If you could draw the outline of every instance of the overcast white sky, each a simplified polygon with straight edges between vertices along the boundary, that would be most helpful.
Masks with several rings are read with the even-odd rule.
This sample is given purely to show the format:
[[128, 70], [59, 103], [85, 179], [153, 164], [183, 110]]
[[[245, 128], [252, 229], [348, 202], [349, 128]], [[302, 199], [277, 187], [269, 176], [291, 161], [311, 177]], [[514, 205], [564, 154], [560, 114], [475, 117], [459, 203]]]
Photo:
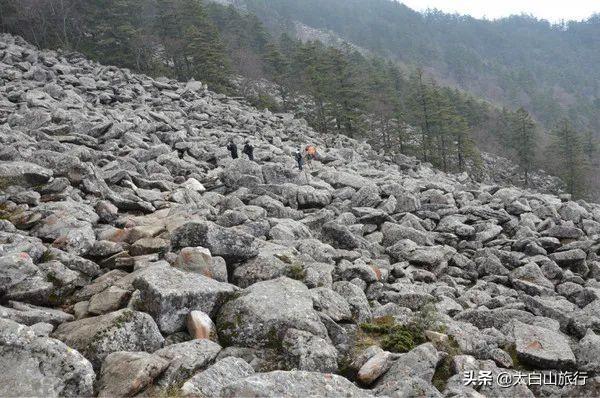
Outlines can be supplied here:
[[562, 20], [578, 20], [585, 19], [595, 13], [600, 13], [600, 0], [398, 0], [414, 10], [421, 11], [431, 8], [436, 8], [449, 13], [467, 14], [477, 18], [485, 17], [489, 19], [494, 19], [515, 14], [519, 14], [524, 13], [555, 22]]

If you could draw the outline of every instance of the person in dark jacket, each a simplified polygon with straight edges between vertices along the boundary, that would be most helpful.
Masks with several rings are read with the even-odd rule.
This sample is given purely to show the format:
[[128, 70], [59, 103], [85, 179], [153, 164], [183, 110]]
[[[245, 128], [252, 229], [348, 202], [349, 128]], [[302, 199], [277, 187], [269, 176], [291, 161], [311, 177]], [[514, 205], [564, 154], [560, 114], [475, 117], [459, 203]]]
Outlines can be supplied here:
[[249, 160], [253, 161], [254, 160], [254, 156], [253, 154], [254, 148], [252, 144], [248, 141], [246, 141], [245, 145], [242, 152], [248, 156]]
[[237, 159], [238, 157], [238, 151], [237, 146], [234, 142], [233, 140], [230, 140], [227, 146], [227, 148], [230, 152], [233, 159]]
[[302, 171], [303, 169], [304, 161], [304, 157], [303, 157], [301, 152], [299, 150], [295, 152], [294, 156], [297, 162], [299, 170]]

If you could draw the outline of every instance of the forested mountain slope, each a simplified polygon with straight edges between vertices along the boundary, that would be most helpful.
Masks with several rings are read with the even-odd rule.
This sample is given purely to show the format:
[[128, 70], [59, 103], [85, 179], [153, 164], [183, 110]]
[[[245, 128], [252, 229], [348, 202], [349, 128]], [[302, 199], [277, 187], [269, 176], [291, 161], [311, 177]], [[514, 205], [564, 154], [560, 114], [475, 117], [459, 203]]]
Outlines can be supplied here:
[[570, 116], [579, 127], [589, 127], [597, 130], [600, 125], [600, 71], [597, 67], [600, 61], [600, 17], [595, 16], [586, 21], [555, 25], [527, 16], [517, 16], [491, 21], [479, 20], [467, 16], [451, 15], [438, 12], [418, 13], [398, 2], [390, 0], [235, 0], [230, 3], [244, 4], [245, 9], [256, 14], [271, 26], [289, 29], [289, 23], [296, 20], [312, 27], [335, 32], [350, 42], [409, 64], [427, 66], [438, 76], [476, 94], [515, 107], [523, 106], [551, 128], [563, 116]]

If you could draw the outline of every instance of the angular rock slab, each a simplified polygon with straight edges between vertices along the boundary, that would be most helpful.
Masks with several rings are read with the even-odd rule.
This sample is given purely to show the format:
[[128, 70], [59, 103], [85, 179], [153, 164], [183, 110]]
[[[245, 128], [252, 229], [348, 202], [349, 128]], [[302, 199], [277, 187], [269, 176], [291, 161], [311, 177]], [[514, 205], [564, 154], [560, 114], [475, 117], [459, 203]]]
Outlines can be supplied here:
[[6, 307], [0, 306], [0, 318], [10, 319], [10, 320], [30, 326], [34, 324], [42, 322], [49, 323], [55, 326], [62, 323], [74, 320], [74, 316], [57, 309], [35, 306], [30, 304], [13, 301], [9, 301], [10, 308]]
[[162, 347], [164, 340], [156, 324], [150, 315], [128, 309], [123, 309], [112, 313], [61, 324], [53, 334], [53, 337], [80, 351], [93, 365], [95, 369], [99, 369], [103, 361], [109, 353], [120, 351], [141, 351], [152, 352]]
[[133, 281], [134, 287], [140, 291], [140, 300], [139, 309], [148, 313], [155, 319], [161, 331], [170, 334], [185, 329], [186, 318], [191, 311], [200, 310], [213, 317], [220, 307], [237, 288], [233, 285], [219, 282], [199, 274], [180, 271], [174, 268], [164, 267], [158, 267], [152, 272], [145, 273]]
[[217, 356], [221, 350], [221, 346], [214, 342], [206, 339], [199, 339], [170, 345], [155, 352], [154, 355], [161, 357], [169, 362], [168, 368], [164, 372], [154, 384], [163, 388], [168, 388], [176, 385], [178, 386], [191, 377], [197, 372], [209, 365]]
[[338, 371], [338, 365], [337, 361], [338, 353], [334, 346], [324, 339], [313, 335], [307, 332], [294, 329], [289, 329], [284, 336], [282, 343], [282, 347], [287, 363], [288, 369], [293, 369], [311, 371], [316, 371], [324, 373], [334, 373]]
[[253, 368], [244, 360], [236, 357], [226, 357], [205, 370], [197, 374], [183, 384], [181, 391], [184, 396], [194, 396], [215, 397], [220, 396], [221, 390], [224, 386], [233, 382], [254, 374]]
[[53, 175], [53, 171], [32, 163], [17, 161], [12, 162], [2, 162], [0, 165], [0, 190], [4, 190], [6, 187], [15, 185], [25, 187], [31, 187], [40, 185], [46, 183]]
[[348, 398], [355, 397], [373, 397], [370, 393], [357, 387], [348, 380], [339, 375], [302, 371], [272, 371], [274, 372], [256, 374], [234, 382], [224, 387], [221, 391], [221, 397], [276, 397], [301, 398], [312, 397], [333, 398], [344, 397]]
[[585, 371], [597, 373], [600, 371], [600, 337], [591, 329], [589, 329], [583, 339], [581, 339], [576, 350], [577, 364], [579, 369]]
[[195, 247], [201, 246], [208, 249], [213, 256], [220, 256], [229, 262], [240, 262], [256, 256], [258, 252], [254, 237], [245, 233], [222, 227], [216, 224], [209, 222], [188, 222], [173, 231], [171, 238], [172, 248]]
[[[425, 386], [430, 386], [437, 365], [440, 359], [440, 355], [431, 343], [427, 343], [419, 346], [407, 353], [401, 355], [399, 359], [392, 364], [389, 370], [378, 379], [374, 389], [378, 395], [387, 395], [394, 396], [394, 391], [404, 391], [406, 387], [410, 387], [416, 384], [417, 388], [421, 387], [424, 385], [417, 380], [425, 381]], [[406, 396], [401, 394], [398, 396]]]
[[158, 356], [142, 352], [125, 352], [121, 351], [112, 353], [107, 356], [102, 366], [99, 383], [98, 382], [99, 397], [133, 396], [148, 385], [169, 365], [168, 361]]
[[0, 397], [15, 396], [72, 397], [85, 396], [92, 396], [95, 374], [89, 361], [82, 355], [56, 339], [45, 337], [38, 337], [33, 330], [28, 327], [6, 319], [0, 319]]
[[575, 365], [575, 357], [569, 345], [568, 337], [559, 332], [543, 328], [538, 326], [528, 325], [518, 321], [514, 321], [514, 332], [517, 356], [521, 361], [537, 368], [548, 369], [554, 369], [569, 368]]

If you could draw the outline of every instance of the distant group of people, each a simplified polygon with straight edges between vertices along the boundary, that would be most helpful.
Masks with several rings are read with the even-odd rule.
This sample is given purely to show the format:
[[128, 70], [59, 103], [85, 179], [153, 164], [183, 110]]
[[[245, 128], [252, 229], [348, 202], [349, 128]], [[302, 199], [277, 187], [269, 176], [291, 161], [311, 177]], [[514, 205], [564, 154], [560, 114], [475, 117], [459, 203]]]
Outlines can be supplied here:
[[[309, 164], [313, 160], [317, 160], [318, 157], [316, 147], [310, 144], [305, 147], [303, 152], [300, 148], [294, 153], [294, 157], [297, 163], [299, 171], [303, 171], [305, 162]], [[254, 161], [254, 146], [249, 142], [251, 141], [246, 141], [242, 151], [243, 154], [247, 155], [249, 160]], [[238, 148], [232, 138], [228, 143], [227, 148], [231, 155], [233, 159], [238, 159]]]
[[[247, 155], [249, 160], [254, 161], [254, 146], [248, 141], [246, 141], [244, 146], [242, 150], [242, 153]], [[230, 140], [227, 146], [227, 148], [230, 152], [233, 159], [237, 159], [238, 157], [238, 150], [237, 146], [233, 140]]]
[[316, 147], [312, 145], [307, 145], [304, 150], [304, 155], [299, 149], [295, 152], [294, 156], [297, 162], [299, 170], [303, 171], [305, 160], [309, 165], [312, 160], [317, 160], [317, 154]]

